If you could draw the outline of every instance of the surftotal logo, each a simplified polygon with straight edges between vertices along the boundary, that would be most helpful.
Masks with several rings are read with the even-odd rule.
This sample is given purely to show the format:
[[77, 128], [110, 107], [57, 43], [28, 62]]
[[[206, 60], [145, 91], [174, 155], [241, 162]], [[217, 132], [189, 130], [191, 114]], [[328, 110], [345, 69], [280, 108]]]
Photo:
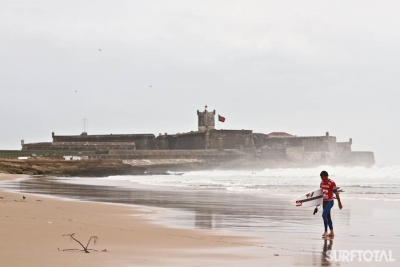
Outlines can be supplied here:
[[394, 262], [395, 260], [392, 254], [392, 250], [387, 251], [383, 250], [326, 250], [326, 256], [327, 254], [326, 260], [332, 262], [351, 262], [356, 261], [363, 262], [361, 261], [369, 262], [373, 261], [378, 262]]

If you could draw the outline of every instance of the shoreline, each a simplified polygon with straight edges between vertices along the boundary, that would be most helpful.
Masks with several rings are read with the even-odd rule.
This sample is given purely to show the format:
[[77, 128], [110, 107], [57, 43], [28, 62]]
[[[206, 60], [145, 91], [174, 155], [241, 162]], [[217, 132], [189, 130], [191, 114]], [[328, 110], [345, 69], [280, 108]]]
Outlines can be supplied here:
[[[153, 210], [146, 208], [142, 209], [126, 205], [110, 205], [103, 203], [89, 202], [69, 200], [65, 201], [59, 198], [52, 198], [36, 195], [24, 194], [14, 193], [0, 190], [1, 219], [0, 224], [0, 256], [5, 266], [76, 266], [177, 266], [175, 262], [183, 258], [186, 263], [224, 262], [236, 259], [247, 259], [245, 254], [239, 255], [238, 250], [253, 246], [257, 242], [244, 237], [224, 235], [206, 230], [190, 230], [164, 227], [154, 223], [148, 218], [148, 214], [154, 214]], [[69, 238], [62, 235], [75, 233], [74, 237], [85, 244], [91, 235], [99, 236], [98, 242], [94, 247], [91, 243], [89, 247], [100, 251], [87, 254], [81, 251], [61, 251], [65, 249], [72, 249], [79, 248], [78, 242], [69, 242]], [[0, 180], [23, 178], [19, 175], [0, 174]], [[107, 252], [100, 252], [106, 248]]]

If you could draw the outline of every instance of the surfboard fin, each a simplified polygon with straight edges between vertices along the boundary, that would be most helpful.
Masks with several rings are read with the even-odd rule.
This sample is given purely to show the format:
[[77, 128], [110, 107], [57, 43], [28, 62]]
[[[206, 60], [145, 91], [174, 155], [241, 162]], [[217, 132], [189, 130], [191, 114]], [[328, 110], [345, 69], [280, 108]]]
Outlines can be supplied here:
[[315, 215], [318, 211], [318, 205], [314, 210], [313, 215]]

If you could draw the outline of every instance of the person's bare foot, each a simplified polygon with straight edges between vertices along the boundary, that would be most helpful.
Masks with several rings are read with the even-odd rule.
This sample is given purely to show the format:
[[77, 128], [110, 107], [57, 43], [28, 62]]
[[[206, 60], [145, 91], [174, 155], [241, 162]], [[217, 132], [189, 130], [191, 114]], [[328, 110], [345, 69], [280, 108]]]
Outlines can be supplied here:
[[322, 235], [322, 237], [328, 237], [328, 235], [329, 237], [328, 232], [324, 232]]

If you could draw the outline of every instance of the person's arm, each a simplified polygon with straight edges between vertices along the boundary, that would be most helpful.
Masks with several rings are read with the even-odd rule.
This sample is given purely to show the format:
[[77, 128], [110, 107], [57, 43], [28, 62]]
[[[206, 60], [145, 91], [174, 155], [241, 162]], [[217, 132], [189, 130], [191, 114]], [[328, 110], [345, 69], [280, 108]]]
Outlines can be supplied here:
[[338, 190], [335, 183], [333, 182], [332, 186], [333, 190], [333, 194], [334, 192], [338, 201], [339, 209], [342, 209], [343, 206], [342, 205], [338, 191]]
[[340, 199], [339, 194], [338, 192], [335, 192], [337, 200], [338, 200], [339, 209], [342, 209], [343, 207]]

